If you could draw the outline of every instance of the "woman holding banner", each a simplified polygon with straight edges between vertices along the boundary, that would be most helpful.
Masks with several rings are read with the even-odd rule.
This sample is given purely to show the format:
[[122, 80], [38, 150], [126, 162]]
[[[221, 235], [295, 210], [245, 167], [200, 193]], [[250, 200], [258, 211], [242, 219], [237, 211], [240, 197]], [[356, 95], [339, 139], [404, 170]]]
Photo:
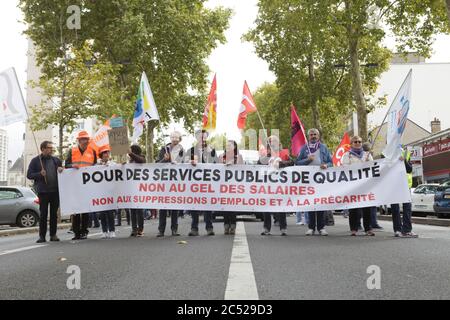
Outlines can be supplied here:
[[[370, 153], [363, 150], [362, 145], [362, 141], [361, 137], [357, 136], [353, 136], [351, 139], [351, 146], [350, 150], [343, 155], [342, 160], [342, 165], [350, 165], [370, 161], [374, 161]], [[372, 231], [371, 214], [371, 207], [365, 207], [361, 208], [355, 208], [349, 210], [349, 221], [351, 233], [352, 236], [356, 236], [358, 231], [358, 227], [361, 213], [362, 213], [364, 230], [368, 236], [375, 236], [374, 232]]]
[[[181, 132], [175, 131], [170, 134], [171, 143], [168, 144], [161, 148], [158, 158], [156, 162], [159, 163], [170, 163], [174, 164], [178, 163], [182, 163], [184, 158], [184, 150], [180, 143], [182, 139]], [[166, 222], [168, 214], [170, 214], [171, 220], [171, 226], [172, 236], [179, 236], [178, 229], [178, 222], [179, 210], [169, 210], [163, 209], [159, 211], [159, 220], [158, 233], [157, 237], [163, 237], [165, 232], [166, 226]]]
[[[288, 155], [283, 155], [280, 142], [277, 136], [273, 135], [267, 138], [267, 151], [266, 155], [261, 157], [258, 161], [258, 165], [267, 165], [274, 169], [278, 169], [280, 165], [284, 161], [288, 161]], [[279, 223], [281, 233], [282, 237], [287, 235], [287, 224], [286, 213], [274, 213], [275, 223]], [[272, 213], [268, 212], [264, 212], [264, 226], [261, 235], [270, 235], [271, 227], [272, 223], [271, 218]]]
[[[239, 153], [238, 148], [236, 141], [232, 140], [228, 140], [226, 147], [223, 154], [219, 158], [219, 163], [222, 163], [226, 165], [240, 164], [240, 165], [244, 164], [243, 158], [241, 154]], [[236, 212], [223, 212], [224, 222], [224, 235], [234, 235], [236, 228]]]
[[[132, 232], [130, 237], [143, 237], [144, 221], [144, 209], [131, 209], [131, 214], [130, 212], [132, 227]], [[145, 158], [142, 154], [142, 149], [137, 145], [131, 145], [128, 155], [130, 159], [129, 163], [145, 163]]]

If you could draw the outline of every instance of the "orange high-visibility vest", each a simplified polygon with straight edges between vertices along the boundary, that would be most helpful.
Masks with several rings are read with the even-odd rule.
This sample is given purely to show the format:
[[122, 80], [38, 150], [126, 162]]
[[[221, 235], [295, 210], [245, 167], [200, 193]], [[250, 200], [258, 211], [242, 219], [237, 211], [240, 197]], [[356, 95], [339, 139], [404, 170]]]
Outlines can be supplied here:
[[76, 146], [72, 148], [72, 166], [76, 166], [81, 167], [91, 166], [95, 164], [95, 151], [89, 145], [87, 148], [84, 152], [83, 155], [80, 151], [78, 146]]

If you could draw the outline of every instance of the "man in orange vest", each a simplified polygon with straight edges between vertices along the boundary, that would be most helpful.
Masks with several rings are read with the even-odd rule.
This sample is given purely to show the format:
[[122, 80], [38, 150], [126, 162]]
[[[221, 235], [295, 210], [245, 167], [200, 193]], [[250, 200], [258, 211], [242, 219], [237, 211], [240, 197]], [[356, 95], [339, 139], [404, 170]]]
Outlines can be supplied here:
[[[97, 156], [95, 150], [89, 145], [90, 139], [89, 134], [85, 131], [81, 131], [78, 133], [77, 140], [78, 144], [70, 149], [65, 163], [65, 168], [73, 168], [77, 169], [83, 167], [95, 165], [97, 162]], [[72, 228], [75, 235], [72, 240], [80, 240], [87, 239], [88, 229], [89, 213], [82, 213], [73, 215], [72, 220]]]

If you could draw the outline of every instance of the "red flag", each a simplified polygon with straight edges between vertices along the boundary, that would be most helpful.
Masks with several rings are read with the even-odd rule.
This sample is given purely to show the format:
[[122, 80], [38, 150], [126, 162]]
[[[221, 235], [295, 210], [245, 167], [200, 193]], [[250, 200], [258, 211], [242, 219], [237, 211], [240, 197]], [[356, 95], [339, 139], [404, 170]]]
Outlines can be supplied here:
[[342, 156], [347, 152], [350, 150], [350, 138], [347, 132], [346, 132], [343, 137], [340, 144], [336, 150], [333, 156], [333, 162], [334, 166], [338, 166], [342, 165]]
[[298, 156], [302, 147], [307, 143], [305, 131], [304, 127], [297, 114], [294, 105], [291, 105], [291, 151], [294, 156]]
[[254, 101], [253, 97], [249, 89], [246, 80], [244, 83], [243, 94], [243, 96], [241, 104], [238, 118], [237, 125], [239, 129], [244, 129], [246, 124], [247, 115], [250, 113], [258, 111], [257, 110], [256, 105]]
[[206, 130], [213, 130], [216, 128], [217, 106], [217, 88], [216, 75], [215, 75], [211, 86], [210, 93], [209, 93], [203, 116], [203, 129]]

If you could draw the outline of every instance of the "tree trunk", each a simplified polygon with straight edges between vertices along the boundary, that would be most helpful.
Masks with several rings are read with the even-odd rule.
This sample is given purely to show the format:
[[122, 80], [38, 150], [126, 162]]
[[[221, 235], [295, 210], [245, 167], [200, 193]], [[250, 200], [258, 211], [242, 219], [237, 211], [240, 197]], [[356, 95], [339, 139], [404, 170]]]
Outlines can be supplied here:
[[355, 102], [358, 119], [358, 126], [359, 136], [366, 142], [368, 138], [367, 125], [367, 109], [364, 97], [358, 53], [360, 35], [356, 27], [352, 24], [351, 1], [346, 1], [345, 3], [347, 14], [348, 14], [347, 35], [349, 43], [349, 51], [351, 67], [350, 68], [350, 72], [352, 83], [352, 93], [354, 102]]
[[63, 134], [64, 124], [62, 123], [60, 123], [59, 128], [59, 144], [58, 148], [59, 154], [60, 159], [63, 159], [63, 141], [64, 137]]
[[311, 94], [311, 106], [313, 118], [313, 123], [314, 127], [320, 131], [321, 135], [323, 135], [321, 126], [320, 121], [320, 116], [319, 114], [317, 101], [316, 90], [314, 66], [314, 59], [312, 55], [312, 53], [309, 58], [308, 70], [309, 72], [309, 78]]

